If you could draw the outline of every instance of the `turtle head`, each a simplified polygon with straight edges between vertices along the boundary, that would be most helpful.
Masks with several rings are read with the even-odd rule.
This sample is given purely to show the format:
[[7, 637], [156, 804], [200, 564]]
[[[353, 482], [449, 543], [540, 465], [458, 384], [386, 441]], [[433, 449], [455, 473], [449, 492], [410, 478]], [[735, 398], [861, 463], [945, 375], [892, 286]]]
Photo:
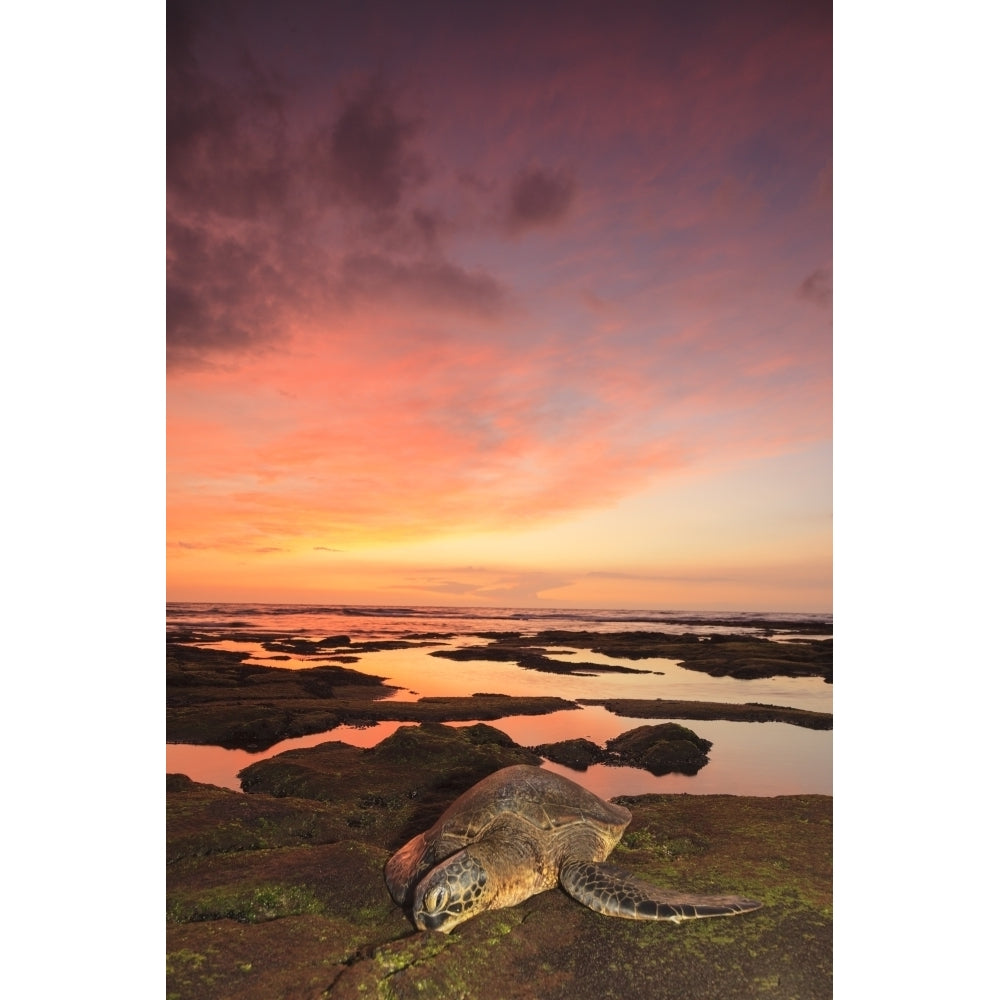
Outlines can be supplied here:
[[489, 890], [489, 879], [486, 869], [464, 848], [430, 871], [418, 885], [414, 894], [413, 915], [414, 923], [419, 930], [436, 930], [447, 934], [460, 923], [488, 908], [493, 895]]

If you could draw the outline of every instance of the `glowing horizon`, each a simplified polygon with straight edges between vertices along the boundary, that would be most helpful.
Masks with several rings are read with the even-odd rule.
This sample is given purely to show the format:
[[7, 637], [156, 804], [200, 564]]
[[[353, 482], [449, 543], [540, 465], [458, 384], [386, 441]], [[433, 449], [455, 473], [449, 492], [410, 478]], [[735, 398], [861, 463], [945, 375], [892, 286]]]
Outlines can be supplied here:
[[340, 8], [314, 3], [240, 5], [175, 2], [168, 5], [168, 234], [167, 597], [171, 600], [827, 612], [831, 610], [831, 19], [829, 6], [715, 4], [695, 13], [683, 5], [635, 3], [593, 12], [569, 3], [488, 10], [385, 2]]

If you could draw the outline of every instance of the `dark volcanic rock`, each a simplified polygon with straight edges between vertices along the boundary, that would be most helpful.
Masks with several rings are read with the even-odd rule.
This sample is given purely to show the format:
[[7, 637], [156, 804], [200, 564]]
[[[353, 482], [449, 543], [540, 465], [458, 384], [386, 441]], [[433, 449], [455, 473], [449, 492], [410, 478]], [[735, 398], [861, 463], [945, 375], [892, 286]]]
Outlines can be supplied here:
[[645, 726], [634, 729], [608, 741], [606, 749], [586, 739], [575, 739], [531, 747], [533, 752], [564, 766], [583, 771], [593, 764], [600, 763], [641, 768], [659, 776], [671, 772], [694, 774], [708, 763], [707, 751], [712, 747], [711, 742], [697, 736], [693, 731], [672, 722], [655, 726]]
[[656, 726], [641, 726], [608, 741], [607, 748], [616, 758], [617, 763], [646, 769], [655, 775], [677, 772], [687, 774], [694, 774], [708, 763], [707, 751], [713, 746], [711, 742], [696, 735], [693, 731], [675, 723], [666, 723]]
[[612, 919], [588, 910], [555, 888], [516, 906], [483, 914], [449, 934], [417, 933], [385, 889], [382, 868], [395, 847], [433, 823], [451, 800], [479, 779], [476, 756], [514, 752], [486, 726], [462, 729], [426, 725], [365, 752], [338, 744], [281, 756], [316, 776], [321, 797], [238, 793], [170, 776], [167, 797], [167, 996], [175, 1000], [272, 1000], [276, 997], [339, 1000], [361, 996], [434, 1000], [579, 1000], [585, 998], [656, 997], [665, 1000], [827, 1000], [832, 994], [832, 799], [824, 796], [749, 797], [700, 795], [647, 795], [622, 798], [634, 818], [609, 860], [640, 877], [673, 890], [706, 893], [732, 891], [762, 900], [765, 908], [741, 917], [673, 924]]
[[288, 751], [256, 763], [238, 773], [245, 792], [313, 799], [334, 803], [346, 810], [345, 822], [351, 831], [363, 831], [367, 841], [396, 847], [431, 824], [459, 793], [494, 771], [513, 764], [540, 764], [539, 756], [515, 744], [506, 734], [487, 725], [456, 727], [432, 723], [403, 727], [371, 749], [359, 749], [337, 741], [311, 748]]
[[[825, 796], [646, 795], [622, 798], [634, 817], [609, 861], [675, 892], [738, 892], [763, 901], [764, 908], [742, 917], [671, 924], [606, 918], [579, 905], [558, 888], [471, 920], [449, 935], [418, 933], [384, 887], [383, 866], [394, 849], [431, 825], [460, 793], [500, 766], [539, 759], [490, 725], [457, 727], [429, 724], [406, 727], [368, 751], [335, 742], [279, 755], [241, 773], [248, 795], [193, 782], [184, 774], [167, 775], [167, 995], [170, 1000], [345, 1000], [363, 997], [433, 1000], [620, 1000], [621, 996], [675, 1000], [828, 1000], [832, 995], [832, 798]], [[562, 699], [517, 699], [494, 695], [385, 703], [388, 687], [372, 677], [278, 670], [245, 664], [243, 654], [175, 646], [168, 654], [168, 732], [211, 743], [244, 725], [251, 740], [320, 730], [342, 722], [376, 718], [479, 719], [575, 707]], [[714, 668], [772, 652], [768, 646], [712, 648], [708, 643], [647, 635], [621, 640], [621, 647], [653, 657], [684, 646]], [[623, 734], [620, 752], [660, 767], [674, 742], [704, 753], [700, 738], [646, 738], [648, 726]], [[777, 653], [783, 669], [815, 668], [829, 653], [815, 646], [802, 653]], [[564, 741], [542, 749], [595, 752], [589, 741]], [[575, 643], [595, 650], [607, 636], [598, 636]], [[649, 701], [645, 707], [655, 719], [666, 703]], [[717, 706], [695, 706], [698, 711], [724, 711]], [[521, 641], [538, 649], [539, 638]]]
[[429, 655], [460, 661], [512, 662], [521, 668], [550, 673], [583, 676], [592, 676], [602, 673], [633, 673], [646, 674], [655, 672], [618, 665], [578, 661], [568, 661], [552, 658], [539, 649], [500, 644], [433, 651]]
[[431, 696], [421, 698], [414, 702], [387, 702], [377, 706], [378, 718], [401, 721], [438, 722], [448, 721], [495, 720], [514, 715], [539, 715], [581, 708], [575, 702], [552, 696], [531, 696], [523, 697], [484, 693], [477, 693], [467, 697]]
[[572, 739], [530, 748], [536, 753], [554, 762], [576, 770], [585, 770], [592, 764], [603, 762], [607, 760], [609, 756], [605, 750], [591, 741], [584, 739]]
[[802, 709], [754, 703], [740, 704], [687, 701], [668, 699], [595, 699], [582, 698], [577, 701], [582, 705], [601, 705], [614, 714], [634, 718], [677, 718], [689, 720], [723, 720], [745, 722], [780, 722], [817, 730], [831, 730], [833, 726], [833, 714]]
[[382, 701], [396, 689], [384, 685], [383, 678], [343, 667], [321, 666], [295, 670], [246, 663], [244, 653], [167, 643], [167, 741], [212, 745], [256, 751], [264, 750], [287, 738], [329, 731], [342, 724], [360, 725], [382, 721], [429, 722], [496, 719], [511, 715], [542, 714], [580, 707], [574, 703], [557, 697], [512, 697], [500, 694], [422, 698], [415, 702]]
[[618, 665], [564, 661], [545, 655], [549, 647], [558, 646], [590, 650], [615, 659], [635, 660], [651, 658], [677, 659], [684, 668], [706, 672], [713, 676], [729, 676], [745, 679], [779, 676], [819, 676], [832, 683], [833, 651], [832, 639], [790, 638], [780, 642], [765, 636], [717, 634], [703, 636], [693, 633], [674, 635], [659, 632], [637, 631], [607, 633], [548, 630], [527, 638], [515, 633], [483, 633], [493, 640], [487, 645], [435, 651], [432, 655], [463, 661], [513, 662], [524, 668], [556, 673], [583, 674], [603, 672], [651, 672]]
[[611, 633], [553, 631], [539, 632], [532, 642], [538, 645], [561, 645], [591, 650], [618, 659], [668, 658], [678, 660], [683, 668], [706, 672], [713, 676], [729, 676], [746, 679], [780, 676], [818, 676], [832, 684], [833, 639], [791, 639], [779, 641], [763, 636], [722, 634], [702, 636], [692, 633], [672, 635], [657, 632], [635, 631]]

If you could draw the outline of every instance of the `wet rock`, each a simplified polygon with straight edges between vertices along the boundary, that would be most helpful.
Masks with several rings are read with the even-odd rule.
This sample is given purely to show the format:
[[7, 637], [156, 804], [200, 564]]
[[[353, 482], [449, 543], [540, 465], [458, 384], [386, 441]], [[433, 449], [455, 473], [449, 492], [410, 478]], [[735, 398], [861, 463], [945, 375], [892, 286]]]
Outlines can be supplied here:
[[323, 639], [317, 644], [321, 647], [337, 647], [351, 645], [351, 636], [345, 635], [330, 636]]
[[665, 723], [660, 725], [638, 727], [608, 741], [607, 748], [617, 763], [646, 769], [655, 775], [661, 775], [672, 772], [694, 774], [708, 763], [707, 751], [713, 746], [711, 742], [698, 736], [693, 731], [675, 723]]
[[384, 721], [430, 722], [495, 719], [512, 715], [541, 714], [577, 708], [576, 703], [557, 697], [512, 697], [500, 694], [479, 694], [468, 697], [428, 697], [412, 702], [384, 701], [395, 689], [384, 684], [384, 678], [343, 667], [322, 666], [293, 670], [244, 662], [248, 654], [167, 643], [167, 737], [169, 742], [213, 745], [255, 751], [264, 750], [285, 739], [332, 730], [340, 725], [361, 725]]
[[[553, 631], [541, 632], [531, 640], [536, 645], [560, 645], [590, 650], [617, 659], [667, 658], [677, 660], [683, 668], [704, 672], [714, 676], [730, 676], [744, 679], [783, 676], [799, 677], [818, 676], [832, 684], [833, 658], [833, 639], [787, 638], [782, 641], [763, 636], [722, 634], [703, 636], [693, 633], [672, 635], [656, 632], [635, 631], [612, 633]], [[830, 632], [830, 625], [796, 630]], [[780, 639], [779, 629], [768, 630]]]
[[522, 668], [543, 672], [579, 676], [593, 676], [603, 673], [634, 673], [643, 674], [656, 672], [613, 664], [603, 664], [591, 662], [561, 660], [548, 656], [543, 649], [524, 646], [520, 640], [499, 639], [489, 646], [475, 646], [433, 651], [428, 655], [465, 662], [511, 662]]
[[517, 745], [505, 734], [489, 726], [452, 727], [434, 723], [403, 727], [371, 749], [361, 749], [336, 741], [311, 748], [287, 751], [239, 771], [241, 786], [249, 793], [317, 799], [338, 806], [346, 830], [373, 843], [398, 846], [432, 824], [453, 799], [493, 771], [516, 763], [540, 764], [539, 756]]
[[711, 748], [711, 742], [699, 737], [691, 730], [673, 723], [665, 723], [658, 726], [646, 726], [631, 730], [609, 741], [605, 749], [586, 739], [575, 739], [531, 747], [534, 752], [554, 762], [573, 769], [583, 771], [593, 764], [605, 764], [642, 768], [658, 776], [671, 772], [693, 774], [708, 763], [707, 751]]
[[507, 734], [497, 728], [480, 723], [462, 728], [461, 733], [462, 737], [475, 745], [489, 745], [521, 749], [517, 743]]
[[745, 722], [780, 722], [817, 730], [829, 730], [833, 728], [833, 714], [803, 709], [755, 703], [740, 704], [686, 701], [670, 699], [597, 699], [580, 698], [579, 703], [583, 705], [600, 705], [615, 714], [632, 718], [668, 718], [692, 720], [723, 720]]
[[[449, 735], [429, 725], [366, 753], [352, 747], [315, 748], [327, 798], [243, 794], [170, 776], [167, 800], [167, 995], [178, 1000], [271, 1000], [276, 997], [345, 1000], [361, 996], [449, 1000], [461, 996], [485, 1000], [561, 1000], [628, 996], [699, 1000], [739, 997], [751, 1000], [825, 1000], [832, 996], [832, 798], [821, 796], [750, 797], [689, 795], [643, 795], [621, 799], [634, 816], [611, 860], [639, 877], [681, 892], [735, 891], [764, 901], [764, 908], [746, 916], [673, 925], [610, 919], [587, 909], [556, 888], [513, 907], [485, 913], [448, 934], [417, 933], [385, 889], [381, 868], [396, 846], [431, 824], [464, 786], [420, 818], [409, 794], [462, 769], [463, 753], [512, 753], [481, 726]], [[365, 813], [382, 815], [381, 824], [358, 822]], [[310, 768], [305, 750], [295, 761], [300, 769]]]
[[609, 755], [604, 749], [591, 741], [582, 738], [561, 741], [554, 743], [537, 746], [531, 748], [534, 752], [554, 762], [578, 771], [585, 771], [590, 765], [606, 761]]
[[191, 778], [184, 774], [176, 773], [167, 773], [166, 778], [166, 788], [167, 792], [188, 790], [193, 787], [194, 783]]

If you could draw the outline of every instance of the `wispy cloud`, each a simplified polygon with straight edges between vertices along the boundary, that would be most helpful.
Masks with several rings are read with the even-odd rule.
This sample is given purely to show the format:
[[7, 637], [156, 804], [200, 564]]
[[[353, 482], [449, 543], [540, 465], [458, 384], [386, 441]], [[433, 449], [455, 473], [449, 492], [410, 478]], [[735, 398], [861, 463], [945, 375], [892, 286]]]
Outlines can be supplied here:
[[338, 287], [345, 301], [354, 304], [360, 299], [364, 304], [388, 302], [473, 313], [483, 316], [497, 315], [504, 308], [507, 292], [496, 279], [481, 271], [471, 272], [445, 260], [425, 258], [409, 259], [394, 259], [375, 253], [349, 254], [343, 261], [339, 270]]

